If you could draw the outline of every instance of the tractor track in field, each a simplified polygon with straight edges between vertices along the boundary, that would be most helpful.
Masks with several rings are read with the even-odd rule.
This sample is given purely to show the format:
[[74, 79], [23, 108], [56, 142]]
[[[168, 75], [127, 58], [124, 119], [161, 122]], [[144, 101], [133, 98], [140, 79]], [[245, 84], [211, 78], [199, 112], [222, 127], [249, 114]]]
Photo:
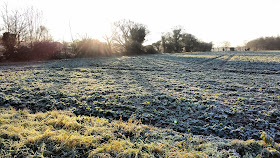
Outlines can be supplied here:
[[[258, 74], [275, 75], [279, 75], [280, 73], [280, 71], [270, 71], [272, 70], [258, 71], [243, 70], [229, 69], [220, 69], [214, 68], [211, 70], [218, 70], [226, 72], [242, 74]], [[100, 69], [107, 70], [111, 70], [128, 71], [133, 71], [150, 72], [166, 72], [171, 71], [173, 70], [167, 69], [157, 69], [139, 68], [135, 68], [117, 67], [99, 67]], [[179, 69], [173, 72], [199, 72], [208, 71], [208, 69], [201, 70], [197, 71], [199, 70], [182, 69]], [[227, 61], [225, 61], [219, 66], [226, 64]]]
[[234, 54], [231, 55], [218, 66], [222, 67], [236, 55]]
[[120, 67], [99, 67], [99, 69], [104, 69], [117, 70], [132, 71], [166, 71], [163, 69], [157, 69], [143, 68], [134, 68]]
[[[162, 68], [137, 68], [129, 67], [131, 68], [123, 67], [99, 67], [99, 69], [106, 70], [112, 70], [127, 71], [135, 71], [150, 72], [167, 72], [171, 71], [172, 72], [173, 70], [164, 68], [160, 69]], [[174, 72], [191, 72], [194, 70], [186, 69], [179, 69]]]
[[221, 71], [233, 73], [248, 74], [258, 74], [273, 75], [279, 75], [280, 73], [280, 71], [267, 71], [269, 70], [263, 71], [250, 71], [242, 70], [228, 69], [220, 69]]
[[[258, 132], [264, 130], [271, 134], [275, 133], [275, 129], [279, 129], [277, 121], [279, 105], [279, 79], [280, 69], [277, 62], [268, 61], [270, 63], [242, 61], [240, 57], [233, 61], [234, 57], [242, 55], [253, 61], [253, 53], [248, 54], [235, 52], [222, 52], [214, 53], [210, 52], [201, 54], [196, 57], [191, 54], [170, 54], [151, 56], [115, 58], [97, 59], [77, 59], [60, 61], [44, 62], [32, 64], [18, 63], [14, 65], [0, 65], [0, 104], [17, 108], [27, 108], [33, 112], [48, 111], [55, 109], [62, 110], [72, 109], [75, 115], [96, 116], [114, 120], [122, 119], [126, 121], [133, 115], [145, 124], [152, 124], [162, 128], [168, 127], [179, 132], [189, 132], [193, 134], [219, 136], [225, 138], [259, 139]], [[268, 116], [265, 112], [267, 106], [271, 109]], [[240, 130], [240, 127], [246, 127], [246, 131]], [[268, 54], [264, 54], [269, 59], [273, 58]]]
[[226, 55], [221, 55], [216, 57], [208, 59], [207, 59], [201, 62], [200, 64], [202, 64], [210, 62], [214, 60], [222, 57]]

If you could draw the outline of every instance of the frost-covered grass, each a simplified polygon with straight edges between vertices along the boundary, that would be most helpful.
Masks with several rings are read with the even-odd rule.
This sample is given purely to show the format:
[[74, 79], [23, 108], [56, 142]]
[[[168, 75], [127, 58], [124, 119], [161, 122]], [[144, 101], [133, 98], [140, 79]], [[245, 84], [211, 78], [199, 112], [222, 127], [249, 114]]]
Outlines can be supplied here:
[[210, 137], [195, 136], [191, 134], [186, 134], [175, 132], [169, 129], [159, 129], [148, 125], [144, 125], [133, 117], [126, 122], [120, 120], [116, 120], [111, 122], [107, 119], [96, 117], [80, 116], [76, 116], [72, 113], [68, 111], [51, 111], [44, 113], [40, 112], [35, 114], [31, 114], [25, 110], [18, 110], [6, 108], [0, 108], [0, 157], [93, 157], [230, 157], [228, 156], [236, 157], [241, 156], [250, 157], [263, 156], [261, 157], [277, 156], [277, 150], [267, 145], [262, 141], [249, 140], [245, 141], [237, 140], [224, 140], [220, 138]]
[[107, 118], [109, 123], [122, 119], [125, 123], [133, 116], [144, 124], [174, 130], [178, 132], [220, 137], [224, 139], [259, 140], [263, 130], [277, 142], [280, 142], [280, 111], [280, 61], [280, 52], [207, 52], [205, 53], [189, 53], [154, 55], [113, 58], [63, 60], [0, 66], [0, 104], [6, 108], [13, 107], [17, 109], [29, 109], [30, 113], [43, 112], [44, 115], [52, 110], [66, 110], [76, 117], [93, 117]]

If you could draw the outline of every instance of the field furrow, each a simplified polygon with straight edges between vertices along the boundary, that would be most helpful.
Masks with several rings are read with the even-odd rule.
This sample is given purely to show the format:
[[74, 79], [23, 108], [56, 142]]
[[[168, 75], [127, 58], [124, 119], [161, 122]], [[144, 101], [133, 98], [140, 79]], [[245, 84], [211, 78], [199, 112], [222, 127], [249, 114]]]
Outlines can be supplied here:
[[121, 118], [126, 121], [132, 116], [146, 124], [150, 124], [157, 127], [170, 128], [180, 132], [202, 135], [212, 135], [231, 139], [236, 138], [245, 140], [250, 139], [260, 139], [260, 132], [264, 131], [271, 135], [279, 142], [280, 104], [280, 59], [277, 52], [208, 52], [204, 53], [188, 53], [172, 54], [150, 55], [135, 57], [105, 58], [97, 59], [78, 59], [31, 63], [23, 63], [12, 65], [0, 65], [0, 105], [6, 107], [12, 106], [17, 109], [28, 108], [32, 113], [54, 110], [70, 110], [77, 115], [94, 116], [104, 117], [110, 120], [117, 120]]

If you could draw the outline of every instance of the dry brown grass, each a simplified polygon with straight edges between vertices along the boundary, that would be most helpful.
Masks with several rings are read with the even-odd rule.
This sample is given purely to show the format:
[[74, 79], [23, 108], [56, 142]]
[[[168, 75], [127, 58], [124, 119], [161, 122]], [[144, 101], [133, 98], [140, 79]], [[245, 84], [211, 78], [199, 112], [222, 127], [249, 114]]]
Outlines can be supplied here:
[[[234, 156], [234, 153], [231, 153], [231, 149], [245, 155], [257, 156], [262, 152], [266, 144], [261, 141], [250, 140], [246, 141], [236, 140], [225, 142], [209, 140], [189, 134], [183, 134], [175, 132], [169, 129], [161, 129], [146, 125], [144, 125], [133, 117], [126, 122], [119, 120], [110, 122], [106, 119], [96, 117], [80, 116], [76, 116], [72, 113], [68, 111], [53, 111], [42, 113], [31, 114], [26, 110], [16, 110], [12, 108], [0, 108], [0, 157], [26, 157], [30, 156], [45, 157], [57, 156], [72, 157], [215, 157]], [[277, 154], [277, 151], [269, 147], [265, 154], [271, 156], [273, 152]]]

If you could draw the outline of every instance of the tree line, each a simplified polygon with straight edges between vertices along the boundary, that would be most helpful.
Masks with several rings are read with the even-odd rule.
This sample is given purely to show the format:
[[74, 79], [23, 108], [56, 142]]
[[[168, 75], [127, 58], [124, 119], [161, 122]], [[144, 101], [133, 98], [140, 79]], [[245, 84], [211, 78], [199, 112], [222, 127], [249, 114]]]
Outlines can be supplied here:
[[258, 51], [261, 50], [280, 50], [280, 36], [276, 37], [262, 37], [249, 41], [246, 45], [247, 48], [250, 48], [250, 50]]
[[0, 44], [4, 46], [2, 60], [15, 61], [42, 60], [69, 58], [105, 57], [110, 56], [133, 55], [164, 53], [169, 53], [189, 51], [211, 51], [212, 43], [207, 43], [199, 40], [192, 34], [185, 33], [181, 27], [176, 27], [170, 32], [164, 33], [159, 41], [147, 46], [143, 46], [146, 36], [150, 33], [146, 25], [127, 20], [121, 20], [113, 23], [112, 34], [104, 36], [106, 43], [86, 36], [81, 39], [72, 40], [71, 42], [58, 42], [53, 40], [46, 26], [42, 24], [43, 18], [41, 12], [31, 7], [21, 10], [9, 10], [6, 3], [2, 8], [1, 13], [1, 17], [3, 25], [1, 26], [3, 34], [0, 36], [1, 42]]
[[211, 51], [213, 45], [212, 42], [208, 43], [198, 40], [194, 35], [187, 33], [185, 33], [181, 27], [176, 27], [171, 30], [173, 31], [164, 34], [159, 41], [152, 44], [156, 49], [158, 51], [164, 53], [184, 52], [203, 51]]

